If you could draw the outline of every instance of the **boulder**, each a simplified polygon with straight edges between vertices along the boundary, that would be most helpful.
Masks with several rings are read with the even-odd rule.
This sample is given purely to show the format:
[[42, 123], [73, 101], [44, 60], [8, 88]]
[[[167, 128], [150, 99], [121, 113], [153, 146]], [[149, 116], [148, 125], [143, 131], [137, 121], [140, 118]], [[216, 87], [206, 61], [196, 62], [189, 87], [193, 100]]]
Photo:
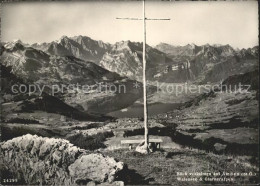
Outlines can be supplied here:
[[124, 167], [123, 162], [117, 162], [114, 158], [105, 156], [99, 153], [91, 154], [85, 150], [77, 147], [67, 141], [68, 140], [51, 138], [41, 137], [28, 134], [23, 136], [19, 137], [0, 143], [0, 164], [6, 166], [3, 168], [14, 174], [15, 177], [20, 178], [26, 182], [23, 184], [38, 185], [38, 184], [45, 185], [74, 185], [80, 183], [91, 185], [98, 183], [98, 184], [103, 183], [113, 184], [116, 177]]
[[89, 154], [87, 155], [83, 155], [72, 164], [69, 167], [69, 172], [72, 177], [77, 180], [81, 180], [88, 179], [98, 182], [108, 182], [110, 183], [114, 181], [116, 175], [119, 171], [123, 169], [123, 164], [124, 163], [115, 161], [115, 159], [110, 157], [106, 157], [101, 154]]

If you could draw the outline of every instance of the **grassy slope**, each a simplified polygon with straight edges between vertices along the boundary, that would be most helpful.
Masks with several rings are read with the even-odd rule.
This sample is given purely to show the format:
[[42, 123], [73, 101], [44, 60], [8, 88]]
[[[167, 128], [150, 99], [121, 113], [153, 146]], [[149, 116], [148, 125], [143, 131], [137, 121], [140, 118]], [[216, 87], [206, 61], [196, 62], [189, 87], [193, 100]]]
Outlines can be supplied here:
[[[158, 151], [148, 155], [143, 155], [133, 151], [124, 150], [106, 151], [102, 152], [105, 154], [116, 158], [121, 161], [125, 162], [130, 170], [134, 170], [134, 171], [138, 176], [133, 177], [125, 175], [125, 179], [126, 184], [151, 184], [160, 185], [164, 184], [179, 185], [200, 185], [207, 182], [203, 181], [198, 183], [194, 182], [181, 182], [177, 180], [177, 172], [221, 172], [252, 172], [257, 173], [257, 162], [249, 156], [235, 156], [218, 155], [211, 153], [202, 152], [194, 151], [186, 149], [173, 149], [171, 150], [167, 149], [167, 151]], [[233, 184], [250, 183], [256, 183], [257, 178], [253, 176], [251, 177], [237, 177], [233, 183]]]

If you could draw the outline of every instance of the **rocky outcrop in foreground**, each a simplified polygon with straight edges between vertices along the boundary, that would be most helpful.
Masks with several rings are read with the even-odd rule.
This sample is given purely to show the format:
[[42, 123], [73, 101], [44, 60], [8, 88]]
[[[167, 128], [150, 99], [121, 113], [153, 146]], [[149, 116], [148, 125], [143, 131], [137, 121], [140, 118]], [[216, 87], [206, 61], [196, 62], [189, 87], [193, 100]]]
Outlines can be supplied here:
[[123, 170], [124, 166], [123, 162], [118, 162], [113, 158], [96, 153], [90, 153], [71, 144], [67, 140], [42, 137], [28, 134], [2, 143], [0, 144], [1, 156], [2, 162], [5, 168], [16, 175], [18, 179], [24, 179], [26, 184], [61, 185], [65, 185], [95, 183], [111, 183], [116, 185], [115, 179], [119, 173]]

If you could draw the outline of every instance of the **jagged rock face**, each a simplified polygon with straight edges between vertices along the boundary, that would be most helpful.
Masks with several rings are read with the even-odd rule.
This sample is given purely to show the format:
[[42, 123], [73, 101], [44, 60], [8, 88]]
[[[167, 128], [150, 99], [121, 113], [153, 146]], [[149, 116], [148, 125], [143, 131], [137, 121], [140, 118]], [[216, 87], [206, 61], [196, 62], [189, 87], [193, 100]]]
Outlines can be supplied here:
[[[152, 81], [156, 80], [157, 81], [171, 83], [181, 83], [189, 81], [198, 83], [217, 82], [228, 77], [228, 75], [232, 75], [240, 73], [244, 73], [252, 70], [258, 67], [258, 47], [257, 47], [235, 51], [230, 45], [209, 45], [209, 44], [198, 46], [194, 44], [190, 44], [183, 46], [173, 46], [165, 43], [161, 43], [154, 48], [147, 46], [147, 67], [146, 71], [147, 79]], [[106, 53], [99, 64], [105, 68], [131, 78], [141, 80], [142, 78], [142, 47], [141, 43], [135, 43], [128, 41], [124, 42], [119, 42], [114, 45], [110, 52]]]
[[[98, 66], [93, 63], [81, 60], [74, 57], [69, 57], [55, 56], [49, 55], [39, 50], [29, 47], [25, 47], [19, 44], [15, 44], [15, 48], [5, 50], [2, 55], [2, 64], [6, 66], [12, 66], [12, 72], [19, 77], [31, 81], [40, 83], [36, 81], [44, 81], [44, 83], [56, 82], [63, 83], [78, 83], [93, 84], [96, 82], [106, 80], [111, 81], [123, 79], [119, 75], [110, 72]], [[48, 80], [45, 78], [48, 77]]]
[[24, 43], [20, 40], [15, 40], [11, 42], [1, 43], [4, 47], [4, 48], [12, 50], [18, 46], [23, 47], [24, 46], [29, 47], [29, 44]]
[[[181, 83], [189, 81], [193, 81], [201, 83], [208, 82], [216, 82], [226, 78], [226, 74], [237, 74], [236, 70], [231, 73], [232, 65], [241, 67], [241, 70], [246, 65], [248, 60], [253, 60], [257, 63], [258, 55], [258, 46], [249, 49], [235, 50], [229, 45], [209, 45], [209, 44], [198, 46], [194, 44], [190, 44], [183, 46], [175, 46], [165, 43], [161, 43], [154, 48], [147, 45], [146, 57], [147, 61], [146, 75], [148, 80], [175, 83]], [[35, 44], [31, 45], [32, 47], [46, 52], [51, 55], [68, 56], [73, 56], [86, 61], [91, 61], [108, 70], [135, 80], [142, 80], [142, 43], [126, 41], [117, 42], [113, 45], [105, 43], [101, 41], [95, 41], [88, 37], [82, 36], [69, 37], [64, 36], [57, 41], [49, 43]], [[19, 47], [25, 46], [29, 47], [20, 41], [5, 43], [5, 47], [13, 50], [14, 51], [23, 49]], [[37, 60], [28, 61], [28, 65], [33, 67], [30, 74], [33, 74], [34, 70], [43, 62], [37, 63]], [[224, 74], [217, 77], [210, 75], [219, 73]], [[20, 46], [13, 47], [16, 44], [20, 44]], [[187, 62], [191, 64], [188, 67], [186, 64]], [[224, 71], [218, 71], [223, 67]], [[256, 64], [251, 68], [256, 68]], [[232, 63], [235, 59], [236, 64]]]
[[[258, 57], [258, 47], [257, 47], [235, 51], [230, 45], [212, 45], [212, 46], [208, 44], [200, 46], [193, 45], [179, 46], [174, 46], [162, 43], [156, 46], [157, 49], [165, 53], [177, 63], [168, 64], [166, 72], [162, 72], [156, 75], [157, 79], [162, 82], [180, 82], [191, 81], [199, 83], [216, 82], [220, 81], [226, 78], [231, 75], [248, 72], [253, 70], [259, 66], [257, 61]], [[189, 65], [185, 64], [189, 63]]]
[[[58, 97], [71, 106], [79, 108], [83, 111], [98, 112], [109, 112], [129, 106], [139, 98], [141, 97], [141, 88], [137, 89], [133, 89], [133, 82], [126, 78], [121, 77], [117, 74], [109, 71], [91, 62], [81, 60], [72, 56], [60, 56], [50, 55], [40, 50], [35, 49], [31, 47], [24, 47], [22, 44], [18, 43], [7, 49], [5, 47], [2, 54], [2, 61], [1, 62], [3, 66], [11, 68], [11, 73], [21, 79], [26, 83], [30, 84], [31, 83], [37, 84], [41, 86], [45, 86], [45, 90], [48, 94], [51, 91], [49, 86], [56, 85], [81, 85], [78, 90], [80, 91], [72, 92], [64, 89], [63, 94]], [[92, 92], [91, 86], [98, 86], [100, 82], [105, 86], [115, 86], [118, 91], [117, 92], [109, 91], [97, 91], [98, 88], [94, 87]], [[90, 90], [84, 93], [83, 86], [87, 86]], [[120, 99], [121, 101], [116, 104], [112, 104]], [[130, 93], [130, 97], [126, 95]], [[120, 90], [119, 86], [123, 87]], [[129, 97], [126, 100], [125, 97]]]
[[244, 49], [245, 48], [241, 49], [238, 53], [238, 56], [241, 58], [247, 59], [251, 59], [258, 58], [259, 54], [259, 48], [260, 47], [256, 46], [252, 48]]
[[190, 44], [183, 46], [175, 46], [165, 43], [161, 43], [157, 45], [156, 44], [155, 48], [171, 56], [192, 56], [196, 54], [200, 49], [200, 47], [199, 47], [194, 44]]
[[7, 67], [12, 67], [11, 73], [23, 79], [29, 79], [33, 81], [38, 77], [38, 72], [47, 67], [49, 60], [49, 56], [43, 52], [30, 47], [26, 47], [19, 43], [17, 43], [13, 45], [13, 47], [6, 48], [5, 47], [1, 56], [2, 60], [1, 59], [1, 64]]
[[99, 183], [108, 182], [110, 183], [114, 181], [118, 173], [123, 170], [124, 166], [122, 162], [117, 162], [113, 158], [104, 156], [101, 154], [91, 154], [69, 143], [67, 140], [50, 138], [46, 138], [35, 136], [28, 134], [21, 137], [14, 138], [11, 140], [1, 143], [0, 147], [1, 151], [1, 159], [6, 169], [17, 175], [18, 178], [23, 178], [27, 184], [56, 185], [72, 185], [83, 181], [88, 182], [93, 181]]
[[111, 49], [111, 45], [103, 42], [101, 41], [96, 41], [88, 37], [84, 36], [79, 36], [71, 37], [63, 36], [60, 40], [49, 43], [37, 44], [33, 44], [32, 46], [38, 49], [40, 49], [52, 55], [69, 56], [74, 56], [80, 59], [87, 61], [91, 61], [97, 63], [100, 61], [103, 56], [105, 52], [109, 51]]
[[[100, 62], [101, 66], [111, 71], [116, 72], [121, 75], [126, 76], [132, 79], [142, 80], [142, 43], [139, 43], [127, 41], [116, 42], [113, 46], [110, 52], [108, 52], [105, 54]], [[162, 67], [160, 66], [164, 66], [171, 61], [165, 54], [147, 45], [146, 53], [147, 67], [147, 79], [151, 79], [156, 72]]]
[[198, 46], [194, 44], [190, 44], [183, 46], [174, 46], [169, 44], [163, 43], [161, 43], [155, 47], [157, 49], [173, 57], [176, 56], [204, 56], [210, 58], [216, 59], [220, 56], [231, 56], [235, 54], [235, 50], [229, 45], [214, 45], [212, 46], [208, 44], [200, 46]]
[[49, 43], [43, 42], [45, 43], [35, 43], [30, 46], [32, 47], [39, 50], [46, 51], [50, 45], [50, 43]]

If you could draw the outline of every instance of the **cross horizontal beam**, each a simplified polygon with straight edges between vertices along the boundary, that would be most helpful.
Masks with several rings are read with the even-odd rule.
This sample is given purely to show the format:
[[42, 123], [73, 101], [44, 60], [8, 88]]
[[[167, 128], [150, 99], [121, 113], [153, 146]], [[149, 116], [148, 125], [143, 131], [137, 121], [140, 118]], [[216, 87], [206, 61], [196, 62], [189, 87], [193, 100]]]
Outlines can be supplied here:
[[[145, 18], [145, 20], [171, 20], [168, 18], [151, 18], [153, 19], [149, 18]], [[117, 19], [130, 20], [144, 20], [141, 18], [115, 18]]]

